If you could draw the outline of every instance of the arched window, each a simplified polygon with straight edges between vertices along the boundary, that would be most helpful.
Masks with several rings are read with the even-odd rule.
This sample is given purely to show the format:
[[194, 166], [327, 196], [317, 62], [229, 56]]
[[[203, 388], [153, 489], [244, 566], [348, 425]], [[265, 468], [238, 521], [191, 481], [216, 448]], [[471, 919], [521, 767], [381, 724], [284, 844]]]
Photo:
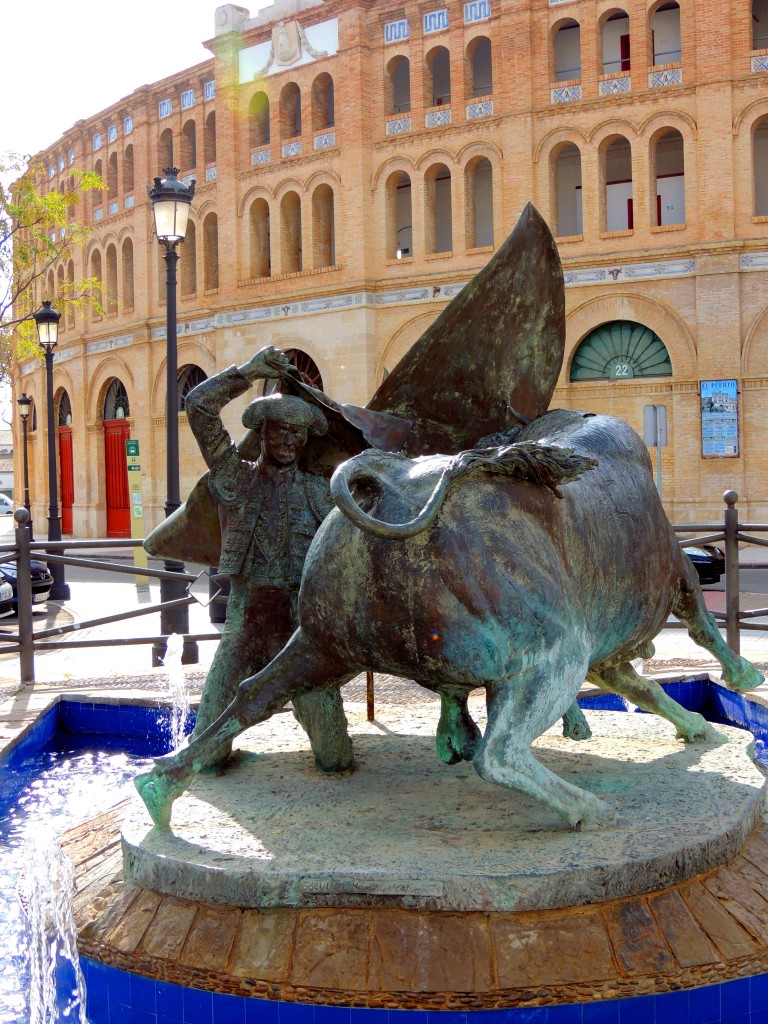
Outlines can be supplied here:
[[217, 156], [216, 133], [216, 116], [215, 111], [211, 111], [206, 118], [204, 128], [204, 157], [206, 165], [216, 163]]
[[323, 131], [335, 125], [335, 115], [334, 82], [329, 73], [323, 73], [314, 80], [311, 93], [312, 109], [312, 126], [313, 132]]
[[249, 212], [249, 232], [250, 274], [251, 280], [271, 276], [271, 259], [270, 214], [268, 202], [262, 198], [258, 198], [251, 204]]
[[72, 422], [72, 408], [70, 398], [66, 389], [61, 389], [58, 398], [57, 425], [61, 427], [71, 426]]
[[663, 342], [651, 329], [637, 322], [620, 320], [606, 323], [591, 331], [578, 346], [571, 363], [570, 378], [571, 382], [603, 380], [624, 380], [642, 377], [664, 377], [672, 375], [672, 367], [668, 352]]
[[218, 228], [217, 215], [209, 212], [203, 223], [204, 249], [204, 283], [205, 291], [217, 290], [219, 286]]
[[388, 259], [413, 257], [412, 224], [412, 194], [411, 179], [406, 172], [395, 171], [387, 179], [385, 196], [386, 212], [386, 255]]
[[631, 148], [628, 140], [622, 136], [614, 136], [603, 144], [601, 150], [603, 178], [605, 183], [604, 206], [605, 231], [616, 231], [633, 229], [634, 223], [633, 199], [632, 164]]
[[115, 244], [109, 244], [106, 250], [106, 292], [104, 302], [106, 309], [107, 315], [114, 315], [118, 312], [117, 273], [117, 250]]
[[181, 293], [182, 297], [194, 295], [197, 290], [197, 259], [196, 226], [192, 218], [188, 221], [187, 232], [181, 250], [181, 257], [179, 263], [180, 271]]
[[451, 97], [450, 55], [448, 49], [442, 45], [432, 49], [426, 56], [424, 72], [425, 96], [425, 105], [431, 107], [451, 104]]
[[128, 418], [130, 414], [129, 402], [127, 392], [122, 382], [119, 378], [113, 378], [106, 392], [104, 401], [103, 412], [103, 420], [111, 420]]
[[332, 189], [328, 184], [322, 183], [314, 190], [312, 198], [313, 232], [313, 266], [317, 269], [335, 265], [335, 197]]
[[118, 195], [118, 161], [117, 152], [110, 153], [108, 161], [107, 186], [107, 196], [108, 202], [112, 202], [116, 200]]
[[680, 62], [682, 60], [681, 41], [680, 6], [677, 2], [662, 3], [651, 16], [651, 32], [654, 66]]
[[184, 125], [182, 130], [181, 149], [181, 170], [191, 170], [197, 167], [196, 152], [196, 127], [194, 119], [189, 119]]
[[407, 57], [400, 55], [391, 59], [387, 65], [386, 90], [386, 108], [388, 113], [395, 114], [408, 113], [411, 109], [410, 72], [410, 63]]
[[467, 48], [466, 55], [466, 94], [468, 98], [479, 98], [493, 93], [492, 55], [491, 41], [486, 37], [480, 36], [472, 39]]
[[[65, 274], [64, 265], [60, 264], [57, 271], [57, 285], [56, 294], [60, 300], [65, 297], [69, 297], [65, 285]], [[63, 317], [60, 325], [60, 329], [65, 329], [65, 321]]]
[[298, 85], [294, 81], [285, 85], [281, 93], [280, 100], [281, 140], [289, 140], [301, 135], [302, 128], [301, 105], [301, 93]]
[[[66, 277], [68, 294], [72, 295], [74, 288], [74, 262], [70, 259], [67, 265], [67, 272]], [[74, 306], [70, 306], [67, 310], [67, 327], [75, 327], [75, 311]]]
[[554, 79], [555, 83], [581, 79], [580, 24], [573, 19], [567, 19], [559, 25], [554, 36]]
[[[90, 275], [92, 279], [92, 293], [99, 303], [103, 303], [103, 289], [102, 258], [101, 253], [97, 248], [91, 253], [90, 266]], [[92, 315], [95, 316], [101, 315], [94, 310]]]
[[265, 92], [258, 92], [251, 97], [249, 104], [249, 142], [252, 150], [268, 145], [270, 141], [269, 100]]
[[768, 216], [768, 117], [764, 117], [755, 124], [753, 131], [753, 165], [754, 187], [754, 216]]
[[134, 271], [133, 244], [131, 238], [126, 238], [123, 243], [122, 248], [122, 301], [123, 311], [127, 312], [132, 310], [134, 306]]
[[682, 135], [678, 130], [669, 129], [659, 132], [652, 142], [656, 184], [656, 205], [654, 222], [657, 226], [680, 225], [685, 224], [686, 218], [684, 158], [684, 144]]
[[757, 50], [768, 49], [768, 0], [752, 0], [752, 49]]
[[171, 128], [166, 128], [161, 133], [158, 144], [158, 155], [159, 167], [162, 169], [174, 167], [174, 159], [173, 134]]
[[[92, 193], [92, 207], [93, 211], [102, 206], [102, 190], [98, 189], [94, 189]], [[100, 159], [94, 162], [94, 172], [99, 178], [103, 178], [103, 167], [102, 160]]]
[[429, 168], [425, 176], [426, 195], [425, 200], [426, 253], [452, 252], [452, 203], [450, 170], [443, 164], [436, 164]]
[[583, 231], [582, 204], [582, 175], [580, 150], [575, 144], [567, 143], [556, 149], [552, 156], [552, 169], [555, 191], [555, 199], [556, 219], [555, 232], [558, 237], [581, 235]]
[[631, 68], [630, 45], [630, 25], [629, 18], [626, 12], [620, 9], [613, 12], [603, 21], [602, 30], [603, 74], [607, 75], [622, 72], [628, 72]]
[[48, 271], [47, 278], [47, 285], [46, 285], [48, 294], [52, 300], [56, 298], [55, 281], [55, 276], [52, 269]]
[[467, 165], [465, 186], [466, 204], [466, 243], [468, 248], [486, 247], [494, 245], [493, 200], [493, 177], [492, 166], [489, 160], [483, 157], [476, 157]]
[[[304, 383], [319, 390], [323, 390], [323, 380], [319, 369], [311, 357], [301, 350], [288, 348], [284, 350], [284, 354], [298, 370]], [[274, 380], [265, 380], [263, 388], [263, 394], [267, 395], [275, 392], [278, 386], [278, 382]]]
[[133, 145], [128, 145], [125, 149], [123, 163], [123, 184], [124, 192], [129, 193], [133, 191], [135, 186], [134, 181], [134, 152]]
[[289, 191], [283, 197], [280, 204], [281, 224], [281, 273], [291, 273], [301, 271], [303, 267], [301, 203], [299, 195], [293, 191]]
[[207, 379], [205, 372], [197, 364], [187, 364], [179, 369], [178, 374], [178, 400], [177, 407], [179, 411], [185, 410], [186, 397], [193, 388]]

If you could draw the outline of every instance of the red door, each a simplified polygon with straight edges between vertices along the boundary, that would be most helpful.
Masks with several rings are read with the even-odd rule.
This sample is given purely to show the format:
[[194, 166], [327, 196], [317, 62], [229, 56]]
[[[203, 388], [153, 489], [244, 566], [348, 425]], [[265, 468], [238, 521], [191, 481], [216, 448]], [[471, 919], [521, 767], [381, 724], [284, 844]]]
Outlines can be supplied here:
[[58, 426], [60, 469], [61, 530], [63, 535], [71, 535], [73, 531], [74, 474], [73, 467], [72, 430], [71, 426]]
[[629, 34], [620, 36], [620, 49], [621, 71], [624, 72], [631, 70], [630, 45], [630, 38]]
[[130, 537], [130, 512], [127, 476], [127, 460], [124, 441], [130, 437], [130, 425], [127, 419], [103, 420], [105, 449], [107, 537]]

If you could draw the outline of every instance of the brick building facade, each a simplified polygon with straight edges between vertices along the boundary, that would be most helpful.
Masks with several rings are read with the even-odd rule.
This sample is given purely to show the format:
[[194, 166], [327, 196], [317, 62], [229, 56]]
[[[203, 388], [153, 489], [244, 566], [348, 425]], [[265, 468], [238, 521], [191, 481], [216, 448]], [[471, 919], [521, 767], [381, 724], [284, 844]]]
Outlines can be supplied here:
[[[63, 322], [53, 375], [59, 433], [75, 457], [62, 457], [63, 527], [81, 537], [120, 533], [127, 491], [115, 482], [115, 464], [125, 432], [141, 441], [146, 525], [159, 520], [165, 496], [165, 266], [155, 241], [145, 185], [171, 163], [198, 181], [189, 233], [181, 251], [178, 301], [180, 389], [270, 344], [293, 351], [302, 368], [338, 400], [363, 404], [394, 364], [510, 231], [527, 199], [532, 199], [556, 233], [566, 274], [567, 356], [553, 404], [616, 414], [642, 430], [644, 404], [667, 406], [670, 444], [663, 451], [664, 500], [672, 519], [693, 521], [719, 514], [723, 490], [735, 487], [747, 518], [768, 520], [768, 471], [763, 434], [768, 398], [768, 0], [684, 0], [682, 4], [629, 0], [436, 0], [279, 0], [254, 18], [234, 4], [216, 9], [210, 60], [135, 92], [76, 125], [42, 155], [53, 188], [76, 166], [101, 172], [108, 188], [88, 205], [95, 231], [70, 265], [54, 268], [35, 299], [52, 298], [67, 276], [91, 275], [102, 280], [104, 315]], [[42, 363], [18, 365], [14, 388], [33, 396], [40, 411], [29, 444], [34, 519], [45, 515], [45, 389]], [[702, 427], [701, 381], [734, 380], [738, 400]], [[186, 493], [203, 466], [180, 411], [182, 494]], [[242, 403], [226, 413], [236, 436]]]

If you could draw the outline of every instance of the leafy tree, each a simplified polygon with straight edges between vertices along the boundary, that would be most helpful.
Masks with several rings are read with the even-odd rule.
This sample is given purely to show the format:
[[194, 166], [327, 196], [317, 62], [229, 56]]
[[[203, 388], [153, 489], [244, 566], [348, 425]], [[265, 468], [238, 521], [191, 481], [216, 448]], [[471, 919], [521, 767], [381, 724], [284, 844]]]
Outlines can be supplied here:
[[[8, 379], [13, 360], [40, 354], [35, 342], [36, 334], [34, 320], [35, 284], [61, 261], [67, 261], [91, 229], [78, 223], [87, 193], [104, 188], [100, 177], [92, 172], [70, 169], [65, 189], [44, 192], [38, 183], [46, 180], [45, 168], [39, 162], [29, 161], [15, 154], [0, 155], [0, 382]], [[56, 310], [64, 315], [85, 305], [99, 310], [99, 282], [93, 279], [67, 280], [59, 281], [55, 298]]]

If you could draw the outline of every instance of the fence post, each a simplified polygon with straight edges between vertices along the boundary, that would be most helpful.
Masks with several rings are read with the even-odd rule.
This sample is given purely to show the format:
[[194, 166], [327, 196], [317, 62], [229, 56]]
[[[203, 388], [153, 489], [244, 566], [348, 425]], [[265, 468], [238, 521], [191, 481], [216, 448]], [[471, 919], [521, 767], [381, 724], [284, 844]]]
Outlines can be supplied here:
[[740, 653], [739, 583], [738, 512], [735, 506], [738, 499], [738, 493], [734, 490], [728, 490], [722, 495], [726, 506], [724, 517], [725, 551], [725, 601], [727, 644], [736, 654]]
[[30, 515], [26, 508], [20, 508], [13, 514], [16, 523], [15, 536], [18, 557], [17, 562], [17, 605], [20, 652], [20, 679], [22, 684], [35, 682], [33, 609], [30, 563], [30, 536], [28, 526]]

